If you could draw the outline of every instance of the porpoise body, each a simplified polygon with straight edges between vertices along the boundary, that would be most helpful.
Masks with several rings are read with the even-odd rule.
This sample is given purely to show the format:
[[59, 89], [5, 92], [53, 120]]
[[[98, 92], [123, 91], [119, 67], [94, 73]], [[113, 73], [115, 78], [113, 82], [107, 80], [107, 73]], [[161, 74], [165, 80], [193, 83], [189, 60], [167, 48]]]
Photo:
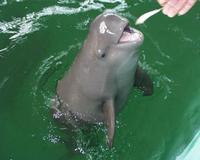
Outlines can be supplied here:
[[89, 33], [78, 55], [70, 68], [65, 74], [64, 78], [58, 82], [57, 89], [57, 105], [53, 105], [54, 111], [54, 115], [62, 115], [56, 117], [58, 118], [62, 117], [65, 121], [76, 125], [77, 120], [88, 123], [95, 123], [104, 122], [107, 127], [107, 132], [108, 146], [112, 146], [115, 128], [115, 123], [116, 115], [121, 109], [126, 101], [131, 90], [134, 85], [144, 91], [144, 95], [151, 95], [153, 91], [153, 84], [149, 77], [138, 65], [139, 54], [138, 50], [143, 42], [143, 34], [139, 31], [130, 27], [127, 19], [110, 10], [108, 10], [97, 16], [90, 26]]

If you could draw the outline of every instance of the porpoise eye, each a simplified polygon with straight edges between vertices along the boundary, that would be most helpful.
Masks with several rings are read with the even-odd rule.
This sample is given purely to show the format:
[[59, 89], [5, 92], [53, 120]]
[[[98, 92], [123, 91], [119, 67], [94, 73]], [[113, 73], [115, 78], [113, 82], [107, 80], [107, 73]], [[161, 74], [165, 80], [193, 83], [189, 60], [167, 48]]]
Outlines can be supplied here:
[[106, 47], [106, 49], [102, 50], [104, 49], [98, 49], [97, 54], [98, 58], [105, 58], [106, 57], [107, 49]]

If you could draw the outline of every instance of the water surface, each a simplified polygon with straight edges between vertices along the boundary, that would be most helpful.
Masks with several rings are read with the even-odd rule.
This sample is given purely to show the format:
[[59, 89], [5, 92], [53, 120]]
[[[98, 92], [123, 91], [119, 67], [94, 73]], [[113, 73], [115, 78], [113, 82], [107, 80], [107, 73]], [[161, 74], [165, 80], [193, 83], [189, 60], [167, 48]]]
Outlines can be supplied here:
[[200, 6], [199, 2], [186, 16], [169, 18], [161, 14], [154, 16], [143, 25], [136, 27], [145, 34], [145, 41], [141, 49], [140, 65], [152, 76], [155, 88], [154, 96], [144, 97], [137, 89], [132, 92], [124, 109], [117, 118], [117, 127], [114, 148], [109, 151], [105, 145], [104, 128], [101, 126], [93, 128], [91, 133], [86, 134], [79, 131], [74, 136], [74, 150], [68, 145], [70, 137], [64, 128], [54, 123], [49, 112], [51, 100], [55, 93], [56, 81], [60, 79], [73, 61], [87, 35], [90, 22], [105, 9], [112, 8], [130, 20], [130, 24], [134, 26], [135, 19], [145, 12], [160, 7], [154, 0], [137, 0], [133, 1], [117, 0], [46, 0], [0, 0], [0, 132], [0, 160], [33, 160], [37, 159], [60, 160], [129, 160], [199, 160], [200, 140], [200, 74], [199, 70], [200, 62]]

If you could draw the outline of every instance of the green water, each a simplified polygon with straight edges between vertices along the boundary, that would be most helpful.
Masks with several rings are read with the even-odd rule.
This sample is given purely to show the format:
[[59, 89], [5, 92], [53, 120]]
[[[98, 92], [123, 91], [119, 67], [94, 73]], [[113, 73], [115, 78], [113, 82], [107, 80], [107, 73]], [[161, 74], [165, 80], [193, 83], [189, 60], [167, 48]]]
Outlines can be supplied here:
[[[49, 112], [51, 100], [55, 93], [56, 81], [61, 78], [65, 70], [69, 67], [80, 48], [87, 34], [89, 23], [106, 8], [113, 8], [130, 20], [130, 24], [134, 26], [135, 19], [146, 11], [152, 10], [160, 6], [153, 0], [112, 0], [94, 0], [88, 1], [76, 0], [0, 0], [0, 160], [45, 160], [116, 160], [200, 160], [200, 74], [199, 70], [200, 64], [200, 2], [187, 15], [171, 19], [161, 14], [154, 16], [143, 25], [136, 27], [145, 34], [145, 41], [141, 49], [140, 63], [150, 74], [154, 82], [155, 91], [153, 96], [144, 98], [139, 91], [133, 90], [124, 109], [117, 118], [117, 127], [114, 148], [109, 151], [106, 146], [103, 127], [98, 127], [86, 135], [82, 133], [73, 136], [76, 151], [72, 151], [66, 140], [71, 138], [62, 127], [54, 123]], [[99, 137], [93, 145], [93, 137]]]

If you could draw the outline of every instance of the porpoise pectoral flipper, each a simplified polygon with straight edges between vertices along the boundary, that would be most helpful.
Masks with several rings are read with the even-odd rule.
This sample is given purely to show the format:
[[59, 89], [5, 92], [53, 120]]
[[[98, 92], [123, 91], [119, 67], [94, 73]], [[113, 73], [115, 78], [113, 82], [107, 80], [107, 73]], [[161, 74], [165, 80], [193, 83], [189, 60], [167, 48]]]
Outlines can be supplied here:
[[103, 110], [105, 118], [105, 122], [107, 127], [107, 141], [109, 148], [111, 148], [113, 143], [113, 141], [115, 130], [115, 114], [114, 103], [112, 99], [111, 100], [107, 100], [104, 104], [103, 106]]
[[134, 86], [143, 91], [143, 95], [145, 96], [149, 96], [153, 94], [153, 83], [148, 74], [139, 66], [138, 65], [135, 73], [135, 77]]

